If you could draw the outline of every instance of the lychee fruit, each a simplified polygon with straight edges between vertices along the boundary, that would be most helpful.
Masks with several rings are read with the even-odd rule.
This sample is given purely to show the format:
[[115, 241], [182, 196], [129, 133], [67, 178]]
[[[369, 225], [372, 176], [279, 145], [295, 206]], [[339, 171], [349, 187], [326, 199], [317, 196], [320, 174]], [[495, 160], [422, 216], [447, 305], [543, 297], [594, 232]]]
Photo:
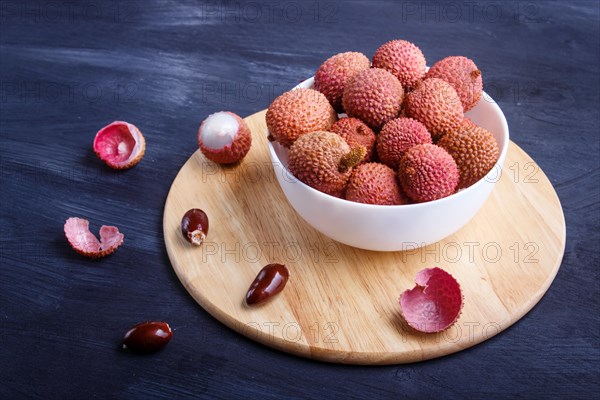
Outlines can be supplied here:
[[459, 180], [459, 173], [456, 163], [450, 154], [442, 148], [432, 144], [420, 144], [412, 147], [406, 151], [400, 162], [398, 172], [398, 178], [404, 191], [410, 198], [416, 202], [425, 202], [440, 199], [448, 196], [452, 194], [456, 191]]
[[89, 227], [89, 220], [72, 217], [67, 219], [64, 225], [64, 232], [67, 239], [72, 248], [78, 253], [90, 258], [101, 258], [113, 253], [123, 243], [124, 235], [120, 233], [117, 227], [111, 226], [102, 226], [100, 229], [100, 240], [97, 239], [95, 235], [90, 232]]
[[477, 125], [469, 118], [465, 116], [461, 124], [461, 128], [472, 127], [476, 127]]
[[450, 84], [443, 80], [438, 78], [430, 78], [421, 81], [413, 91], [409, 93], [405, 106], [406, 115], [423, 123], [435, 141], [448, 132], [455, 130], [461, 126], [464, 116], [462, 104], [455, 90]]
[[397, 205], [406, 204], [408, 201], [401, 191], [397, 181], [395, 172], [390, 168], [380, 163], [367, 163], [358, 166], [354, 169], [347, 185], [345, 198], [350, 201], [361, 203], [377, 205]]
[[302, 182], [324, 193], [337, 197], [342, 197], [353, 168], [361, 162], [367, 152], [364, 147], [351, 148], [341, 136], [331, 132], [318, 131], [302, 135], [290, 146], [288, 167], [291, 173]]
[[135, 125], [122, 121], [115, 121], [98, 131], [93, 142], [93, 149], [97, 156], [111, 168], [121, 170], [131, 168], [140, 162], [144, 155], [146, 146], [145, 139], [141, 132]]
[[373, 67], [378, 68], [382, 68], [390, 72], [398, 78], [405, 90], [409, 90], [415, 87], [418, 81], [424, 78], [426, 70], [426, 60], [422, 52], [417, 46], [410, 42], [402, 40], [393, 40], [382, 45], [376, 52], [373, 58]]
[[377, 138], [377, 153], [381, 162], [393, 169], [397, 171], [400, 160], [405, 152], [410, 148], [419, 144], [432, 143], [432, 138], [424, 125], [418, 121], [410, 118], [398, 118], [388, 122], [382, 129]]
[[343, 96], [343, 107], [349, 117], [355, 117], [361, 120], [374, 129], [378, 130], [388, 121], [398, 116], [403, 99], [404, 93], [403, 87], [396, 77], [386, 70], [377, 68], [373, 68], [360, 72], [348, 81], [345, 88]]
[[481, 72], [476, 65], [471, 59], [461, 56], [449, 56], [435, 63], [426, 74], [426, 78], [440, 78], [452, 85], [456, 91], [461, 101], [465, 112], [473, 108], [481, 98], [483, 85]]
[[252, 140], [250, 129], [242, 118], [231, 112], [218, 112], [211, 115], [203, 121], [199, 128], [198, 137], [199, 148], [206, 158], [218, 164], [230, 164], [235, 163], [243, 159], [250, 149]]
[[368, 126], [358, 119], [354, 118], [342, 118], [333, 125], [330, 130], [339, 135], [346, 141], [351, 148], [359, 146], [364, 146], [366, 149], [366, 154], [362, 162], [367, 162], [371, 161], [376, 140], [376, 135]]
[[315, 89], [323, 93], [338, 113], [343, 112], [342, 99], [343, 92], [347, 81], [359, 72], [370, 68], [370, 61], [364, 54], [356, 52], [347, 52], [335, 55], [324, 62], [315, 74]]
[[288, 147], [301, 135], [310, 132], [328, 130], [332, 124], [336, 122], [338, 118], [337, 114], [323, 93], [312, 89], [301, 88], [287, 92], [276, 98], [270, 106], [266, 114], [266, 123], [272, 138], [283, 146]]
[[499, 156], [499, 148], [497, 142], [492, 133], [478, 126], [462, 128], [461, 129], [447, 134], [437, 144], [446, 150], [454, 159], [458, 168], [460, 177], [458, 188], [467, 188], [481, 179], [492, 169], [498, 160]]
[[415, 278], [416, 286], [402, 293], [399, 299], [402, 315], [408, 324], [417, 331], [429, 333], [441, 332], [454, 324], [458, 319], [461, 313], [463, 305], [463, 295], [460, 285], [452, 275], [440, 268], [435, 267], [424, 269], [418, 272]]

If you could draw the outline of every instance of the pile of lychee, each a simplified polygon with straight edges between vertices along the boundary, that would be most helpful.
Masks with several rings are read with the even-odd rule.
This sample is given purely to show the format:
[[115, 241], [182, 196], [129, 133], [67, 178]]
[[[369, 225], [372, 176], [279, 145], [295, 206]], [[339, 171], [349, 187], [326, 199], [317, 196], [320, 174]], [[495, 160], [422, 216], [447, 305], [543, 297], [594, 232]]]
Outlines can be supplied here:
[[479, 181], [495, 166], [499, 156], [498, 144], [491, 132], [471, 122], [464, 113], [474, 107], [482, 97], [482, 73], [471, 59], [460, 56], [451, 56], [437, 62], [427, 71], [425, 56], [415, 44], [403, 40], [394, 40], [383, 45], [375, 52], [372, 62], [362, 53], [348, 52], [335, 55], [324, 62], [315, 74], [314, 89], [301, 88], [287, 92], [275, 99], [267, 111], [266, 120], [271, 139], [289, 149], [289, 171], [299, 180], [323, 193], [361, 203], [384, 205], [397, 205], [431, 201], [446, 197]]

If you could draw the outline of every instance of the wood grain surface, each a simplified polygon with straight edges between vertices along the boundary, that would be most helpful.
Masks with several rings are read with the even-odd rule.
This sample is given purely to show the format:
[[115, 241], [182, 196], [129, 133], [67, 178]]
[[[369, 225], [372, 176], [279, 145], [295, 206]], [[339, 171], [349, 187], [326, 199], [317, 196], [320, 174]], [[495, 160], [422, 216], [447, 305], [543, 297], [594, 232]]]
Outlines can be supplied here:
[[[562, 208], [553, 187], [535, 162], [515, 144], [511, 143], [505, 169], [490, 198], [475, 218], [457, 233], [433, 245], [403, 252], [376, 252], [361, 250], [332, 241], [305, 223], [288, 203], [277, 181], [269, 161], [264, 110], [245, 119], [253, 133], [253, 148], [239, 165], [221, 167], [209, 161], [198, 150], [185, 164], [174, 181], [166, 202], [164, 214], [164, 237], [170, 260], [180, 280], [200, 305], [221, 322], [248, 337], [283, 351], [325, 361], [356, 364], [388, 364], [414, 362], [450, 354], [490, 338], [516, 322], [540, 300], [557, 274], [563, 256], [566, 234]], [[463, 289], [465, 304], [459, 321], [447, 331], [437, 334], [421, 334], [409, 328], [401, 317], [397, 300], [401, 292], [414, 286], [414, 277], [420, 269], [439, 265], [455, 276]], [[286, 264], [292, 276], [283, 293], [267, 304], [257, 307], [246, 307], [243, 301], [249, 285], [263, 266], [274, 262]], [[211, 230], [202, 248], [194, 247], [183, 238], [180, 229], [182, 216], [191, 208], [202, 208], [209, 216]], [[517, 166], [527, 166], [532, 171], [521, 180], [509, 170]]]
[[[0, 15], [0, 399], [140, 398], [279, 399], [363, 398], [555, 398], [586, 399], [600, 397], [600, 287], [600, 130], [600, 4], [594, 0], [503, 1], [319, 0], [216, 0], [1, 0]], [[245, 116], [267, 108], [273, 99], [314, 73], [324, 60], [340, 51], [361, 51], [370, 57], [383, 42], [398, 38], [412, 41], [422, 49], [429, 65], [451, 54], [472, 57], [483, 72], [484, 89], [498, 102], [508, 121], [512, 140], [538, 163], [551, 182], [563, 207], [567, 229], [565, 254], [554, 283], [535, 308], [514, 325], [475, 347], [427, 362], [384, 366], [360, 366], [323, 363], [274, 350], [235, 332], [204, 311], [182, 285], [170, 263], [163, 236], [163, 210], [174, 177], [197, 149], [197, 127], [208, 114], [226, 109]], [[91, 151], [93, 137], [100, 128], [117, 119], [138, 125], [147, 140], [146, 156], [134, 169], [118, 173], [107, 168]], [[64, 221], [71, 216], [87, 217], [95, 232], [103, 224], [118, 226], [125, 235], [125, 243], [116, 253], [100, 261], [85, 260], [70, 249], [62, 232]], [[120, 340], [131, 325], [148, 319], [168, 321], [174, 331], [173, 341], [161, 352], [144, 358], [118, 352]], [[517, 167], [521, 180], [532, 170]], [[435, 263], [435, 247], [425, 261]]]

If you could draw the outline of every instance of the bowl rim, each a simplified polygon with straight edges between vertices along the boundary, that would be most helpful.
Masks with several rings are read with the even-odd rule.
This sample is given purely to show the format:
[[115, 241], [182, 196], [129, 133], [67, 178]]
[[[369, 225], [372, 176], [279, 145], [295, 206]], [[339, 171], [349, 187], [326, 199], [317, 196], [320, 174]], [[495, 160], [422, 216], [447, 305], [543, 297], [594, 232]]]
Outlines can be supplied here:
[[[502, 127], [502, 136], [505, 140], [501, 148], [498, 160], [487, 174], [477, 182], [468, 187], [443, 198], [426, 202], [397, 205], [380, 205], [355, 202], [330, 195], [313, 188], [301, 181], [293, 175], [280, 159], [275, 150], [274, 144], [270, 141], [268, 142], [271, 159], [277, 163], [287, 176], [293, 177], [294, 183], [298, 183], [302, 185], [317, 196], [325, 196], [336, 204], [357, 206], [366, 209], [380, 209], [391, 210], [400, 208], [405, 209], [413, 208], [411, 209], [424, 208], [436, 204], [443, 204], [465, 196], [470, 192], [474, 191], [476, 188], [485, 184], [495, 184], [499, 181], [502, 174], [503, 165], [507, 154], [510, 141], [510, 137], [508, 125], [505, 115], [495, 100], [483, 90], [480, 101], [484, 100], [489, 103], [499, 116]], [[292, 90], [303, 88], [313, 88], [314, 84], [314, 76], [297, 85]], [[488, 181], [490, 175], [496, 175], [496, 177]], [[267, 136], [271, 135], [267, 127]]]

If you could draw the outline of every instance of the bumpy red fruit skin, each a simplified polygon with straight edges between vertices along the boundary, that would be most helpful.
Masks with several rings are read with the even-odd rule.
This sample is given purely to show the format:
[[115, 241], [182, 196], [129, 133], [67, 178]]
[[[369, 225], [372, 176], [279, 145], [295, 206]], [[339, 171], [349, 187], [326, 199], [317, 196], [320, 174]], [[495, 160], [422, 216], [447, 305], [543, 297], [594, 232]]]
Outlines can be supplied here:
[[351, 148], [358, 146], [362, 146], [366, 148], [367, 152], [362, 162], [370, 162], [375, 145], [376, 139], [375, 133], [368, 126], [358, 119], [354, 118], [342, 118], [333, 125], [330, 130], [339, 135], [346, 141]]
[[401, 191], [397, 181], [395, 173], [391, 168], [379, 163], [366, 163], [355, 168], [349, 180], [346, 190], [346, 200], [367, 204], [380, 205], [397, 205], [406, 204], [408, 201]]
[[364, 54], [356, 52], [347, 52], [335, 55], [324, 62], [315, 74], [315, 89], [324, 94], [337, 112], [343, 112], [342, 99], [343, 92], [347, 81], [359, 72], [370, 68], [370, 61]]
[[146, 147], [145, 139], [141, 132], [135, 125], [122, 121], [116, 121], [99, 130], [95, 137], [93, 145], [95, 154], [111, 168], [118, 170], [123, 170], [128, 169], [138, 164], [144, 156]]
[[403, 101], [404, 91], [402, 86], [396, 77], [386, 70], [376, 68], [372, 68], [359, 73], [347, 82], [343, 96], [343, 107], [349, 117], [355, 117], [361, 120], [374, 129], [378, 130], [388, 121], [398, 116]]
[[381, 162], [393, 169], [397, 170], [401, 158], [408, 149], [419, 144], [432, 143], [432, 138], [424, 125], [418, 121], [410, 118], [397, 118], [387, 123], [382, 129], [377, 138], [377, 153]]
[[463, 305], [463, 295], [460, 285], [452, 275], [441, 269], [436, 267], [422, 270], [415, 277], [415, 287], [402, 293], [399, 299], [401, 313], [408, 324], [414, 329], [421, 332], [430, 333], [440, 332], [452, 326], [459, 319]]
[[299, 137], [303, 134], [311, 132], [328, 130], [336, 122], [338, 118], [337, 114], [325, 96], [317, 90], [311, 89], [297, 89], [287, 92], [276, 98], [270, 106], [266, 114], [266, 121], [268, 129], [274, 140], [288, 148]]
[[426, 75], [427, 78], [440, 78], [452, 85], [456, 91], [462, 103], [465, 112], [473, 108], [478, 102], [482, 95], [483, 84], [481, 72], [476, 65], [471, 59], [461, 56], [449, 56], [435, 63], [429, 70]]
[[426, 67], [426, 60], [421, 50], [415, 44], [402, 40], [393, 40], [381, 46], [376, 52], [373, 58], [373, 67], [387, 70], [396, 76], [406, 90], [409, 90], [415, 87], [418, 81], [422, 80], [425, 75]]
[[464, 114], [462, 104], [454, 88], [447, 82], [438, 78], [431, 78], [421, 81], [413, 91], [409, 93], [405, 106], [406, 115], [419, 121], [424, 124], [435, 141], [445, 134], [459, 128], [463, 122]]
[[238, 162], [244, 158], [251, 148], [252, 140], [251, 132], [247, 124], [241, 117], [236, 114], [231, 112], [226, 112], [236, 119], [239, 125], [237, 136], [231, 144], [220, 150], [216, 150], [206, 147], [201, 140], [201, 133], [204, 126], [205, 126], [206, 120], [200, 125], [198, 132], [198, 143], [201, 151], [207, 159], [219, 164], [232, 164]]
[[303, 135], [290, 147], [288, 168], [295, 177], [304, 183], [324, 193], [337, 197], [342, 197], [349, 178], [352, 172], [352, 167], [341, 173], [339, 167], [343, 156], [350, 152], [350, 147], [340, 136], [331, 132], [319, 131]]
[[466, 127], [446, 135], [437, 144], [443, 148], [454, 158], [459, 170], [460, 179], [458, 189], [469, 187], [484, 177], [494, 166], [498, 160], [499, 156], [499, 147], [492, 133], [478, 126]]
[[457, 166], [454, 160], [447, 151], [433, 144], [421, 144], [413, 147], [406, 151], [399, 164], [398, 178], [405, 192], [410, 198], [416, 202], [424, 202], [436, 200], [451, 195], [456, 191], [459, 179], [459, 175]]
[[67, 219], [64, 225], [64, 229], [65, 235], [70, 245], [77, 253], [90, 258], [101, 258], [113, 253], [124, 241], [124, 235], [120, 233], [117, 227], [111, 226], [102, 226], [100, 229], [100, 241], [89, 230], [89, 221], [81, 218], [72, 217]]

